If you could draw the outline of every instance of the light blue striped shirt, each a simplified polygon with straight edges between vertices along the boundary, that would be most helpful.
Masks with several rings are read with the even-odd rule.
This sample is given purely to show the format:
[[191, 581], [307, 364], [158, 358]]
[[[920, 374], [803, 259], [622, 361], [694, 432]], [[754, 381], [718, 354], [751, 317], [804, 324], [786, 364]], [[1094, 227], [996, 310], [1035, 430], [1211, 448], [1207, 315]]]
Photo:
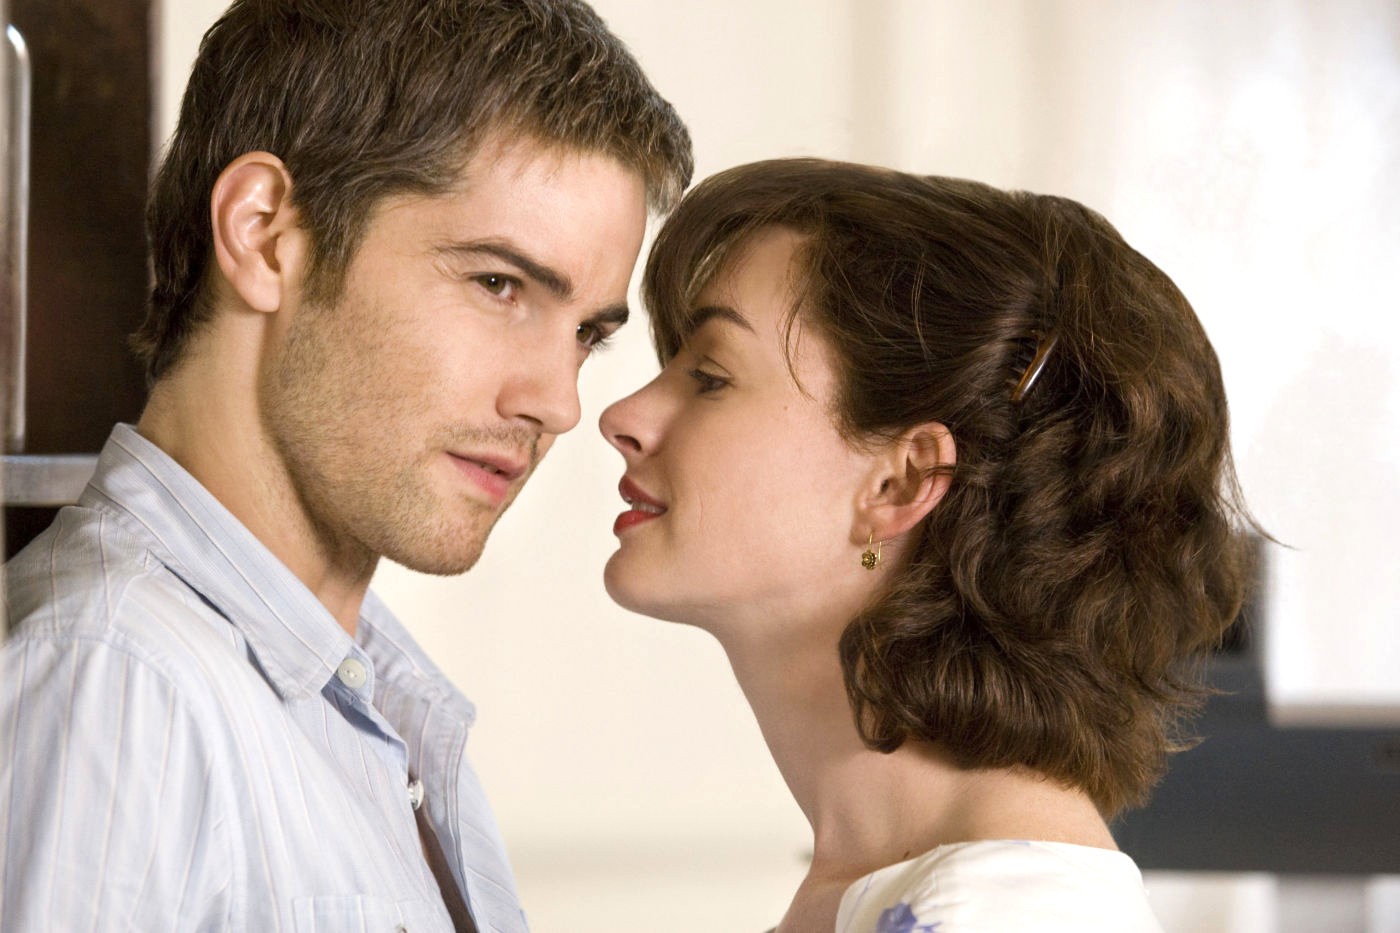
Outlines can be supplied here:
[[0, 656], [0, 930], [447, 931], [453, 927], [442, 893], [425, 859], [412, 802], [421, 786], [421, 806], [480, 931], [523, 931], [526, 927], [495, 820], [464, 750], [474, 711], [373, 593], [366, 598], [353, 640], [306, 587], [188, 473], [129, 426], [114, 429], [84, 496], [6, 567], [10, 637]]

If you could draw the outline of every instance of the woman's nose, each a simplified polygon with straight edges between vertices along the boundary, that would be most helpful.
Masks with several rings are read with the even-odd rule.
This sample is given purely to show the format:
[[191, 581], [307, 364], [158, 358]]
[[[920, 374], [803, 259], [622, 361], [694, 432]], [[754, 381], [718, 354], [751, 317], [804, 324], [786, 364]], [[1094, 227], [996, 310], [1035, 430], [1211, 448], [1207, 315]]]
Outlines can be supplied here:
[[654, 386], [654, 382], [609, 405], [599, 418], [599, 428], [606, 440], [629, 460], [636, 455], [649, 452], [654, 448], [656, 429], [653, 425], [656, 419], [648, 417], [648, 402], [649, 390]]

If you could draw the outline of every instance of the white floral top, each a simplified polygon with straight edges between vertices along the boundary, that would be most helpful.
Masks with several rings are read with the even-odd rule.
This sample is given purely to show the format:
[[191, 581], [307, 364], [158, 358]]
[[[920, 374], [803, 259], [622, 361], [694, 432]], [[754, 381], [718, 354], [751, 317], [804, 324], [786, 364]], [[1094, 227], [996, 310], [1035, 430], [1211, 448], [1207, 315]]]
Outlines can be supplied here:
[[1047, 933], [1163, 933], [1151, 910], [1139, 869], [1129, 856], [1117, 851], [1060, 843], [994, 840], [940, 846], [924, 854], [866, 875], [845, 890], [838, 913], [835, 933], [1000, 933], [1019, 930]]

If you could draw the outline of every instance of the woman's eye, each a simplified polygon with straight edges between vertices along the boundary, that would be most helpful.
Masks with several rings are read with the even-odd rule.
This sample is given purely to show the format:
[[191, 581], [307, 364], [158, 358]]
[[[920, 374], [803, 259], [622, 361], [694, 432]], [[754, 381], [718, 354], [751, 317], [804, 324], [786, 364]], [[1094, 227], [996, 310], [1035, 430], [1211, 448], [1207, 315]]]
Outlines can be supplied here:
[[702, 394], [707, 394], [715, 392], [727, 387], [730, 383], [728, 379], [713, 374], [697, 368], [689, 371], [688, 375], [697, 383], [697, 393]]
[[517, 281], [512, 277], [501, 274], [482, 274], [474, 277], [474, 281], [490, 294], [502, 298], [510, 298], [514, 296], [515, 289], [518, 285]]

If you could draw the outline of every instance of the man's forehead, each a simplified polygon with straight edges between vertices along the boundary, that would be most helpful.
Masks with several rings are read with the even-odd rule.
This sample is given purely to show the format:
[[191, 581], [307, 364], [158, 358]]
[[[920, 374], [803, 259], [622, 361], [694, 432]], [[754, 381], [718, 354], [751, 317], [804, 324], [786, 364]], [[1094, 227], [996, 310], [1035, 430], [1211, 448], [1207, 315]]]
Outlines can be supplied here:
[[548, 138], [539, 134], [518, 130], [496, 130], [469, 147], [452, 187], [462, 190], [470, 188], [473, 178], [488, 170], [504, 171], [522, 178], [527, 172], [549, 176], [568, 166], [588, 162], [602, 162], [630, 174], [645, 188], [646, 178], [643, 171], [615, 153], [599, 147], [587, 147]]

